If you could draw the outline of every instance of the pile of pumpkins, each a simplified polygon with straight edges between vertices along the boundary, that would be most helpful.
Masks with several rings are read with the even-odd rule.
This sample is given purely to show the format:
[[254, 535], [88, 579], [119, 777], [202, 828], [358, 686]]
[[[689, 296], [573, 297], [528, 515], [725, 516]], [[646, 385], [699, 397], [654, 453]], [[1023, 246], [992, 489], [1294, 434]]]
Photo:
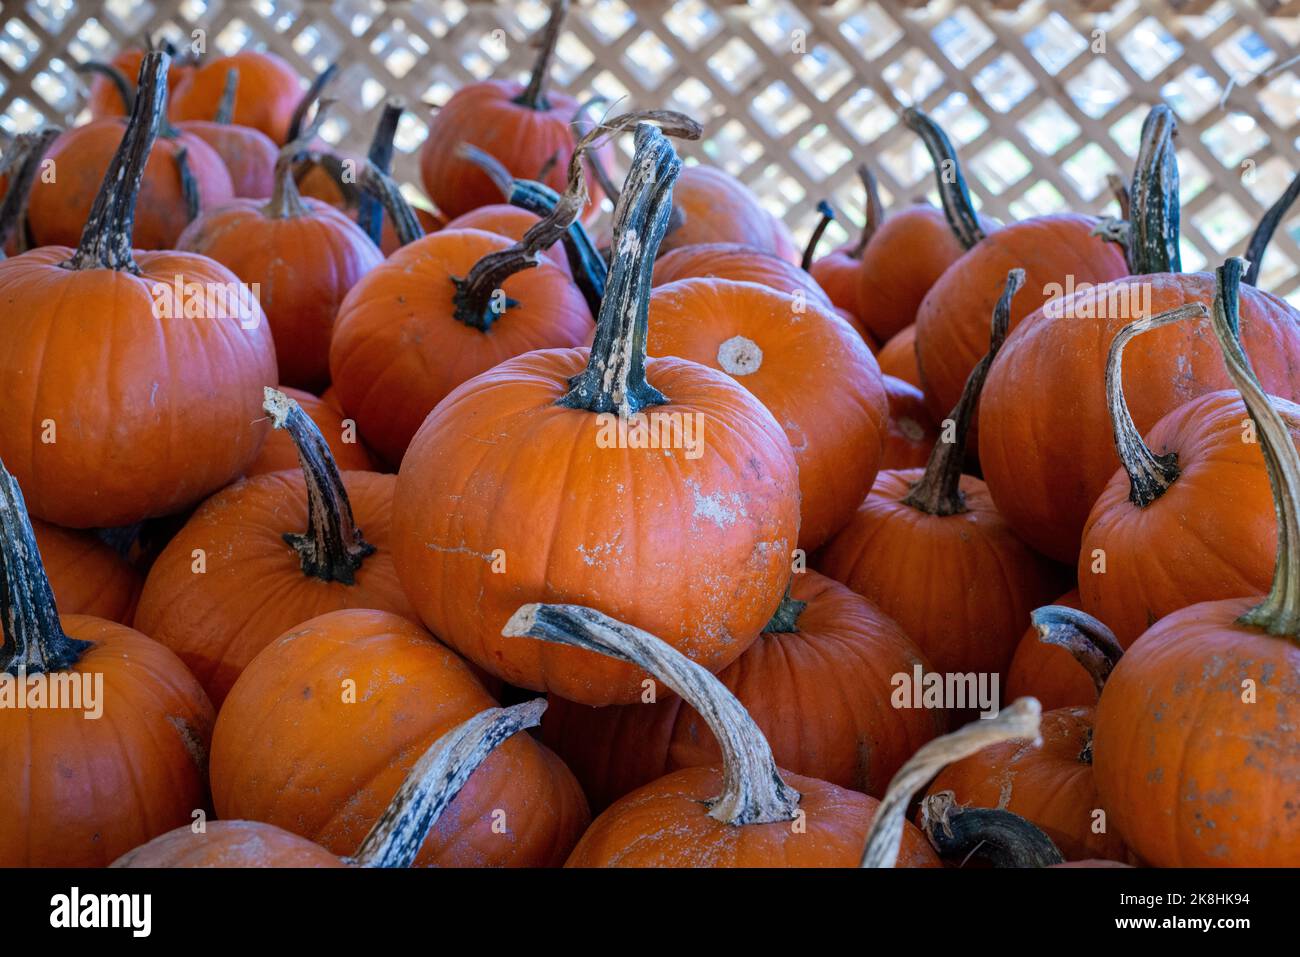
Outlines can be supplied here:
[[[412, 206], [389, 176], [401, 104], [382, 104], [368, 155], [340, 155], [320, 138], [331, 72], [305, 84], [276, 56], [251, 51], [199, 61], [150, 48], [92, 68], [88, 124], [14, 138], [0, 168], [0, 395], [0, 618], [0, 866], [1300, 866], [1300, 313], [1262, 288], [1246, 258], [1198, 274], [1180, 271], [1174, 116], [1151, 109], [1117, 218], [1058, 213], [1003, 225], [975, 212], [953, 146], [932, 119], [912, 108], [901, 117], [933, 156], [941, 204], [884, 211], [867, 168], [867, 223], [856, 242], [817, 258], [830, 210], [802, 256], [784, 225], [723, 170], [681, 162], [671, 140], [701, 135], [691, 118], [658, 110], [597, 118], [546, 82], [566, 3], [555, 1], [530, 81], [467, 84], [435, 113], [419, 160], [427, 201]], [[949, 699], [918, 705], [898, 688], [920, 674], [988, 678], [1004, 706], [994, 718]], [[58, 687], [103, 682], [99, 713], [14, 703], [15, 688]], [[1246, 256], [1257, 263], [1295, 188], [1263, 223]], [[621, 185], [611, 174], [616, 136], [635, 149]]]

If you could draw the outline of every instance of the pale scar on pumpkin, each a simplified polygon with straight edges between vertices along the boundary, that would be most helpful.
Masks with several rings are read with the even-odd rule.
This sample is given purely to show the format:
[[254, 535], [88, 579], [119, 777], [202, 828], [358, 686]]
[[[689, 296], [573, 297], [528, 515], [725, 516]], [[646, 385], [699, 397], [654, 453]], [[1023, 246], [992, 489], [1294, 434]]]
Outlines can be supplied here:
[[167, 721], [172, 725], [195, 766], [206, 776], [208, 761], [208, 753], [201, 736], [193, 726], [183, 718], [175, 715], [167, 715]]

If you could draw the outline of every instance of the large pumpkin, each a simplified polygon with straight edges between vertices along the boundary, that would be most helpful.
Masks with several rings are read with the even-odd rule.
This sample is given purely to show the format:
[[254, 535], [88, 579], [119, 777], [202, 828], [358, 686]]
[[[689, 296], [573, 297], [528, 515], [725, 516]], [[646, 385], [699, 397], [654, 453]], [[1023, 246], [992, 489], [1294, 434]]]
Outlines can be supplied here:
[[237, 72], [239, 92], [231, 119], [233, 123], [258, 129], [278, 145], [287, 142], [293, 116], [302, 96], [299, 78], [291, 66], [275, 54], [243, 49], [236, 54], [214, 58], [202, 64], [173, 93], [172, 114], [176, 120], [208, 120], [216, 115], [226, 89], [228, 73], [233, 69]]
[[167, 55], [153, 52], [144, 60], [142, 92], [75, 251], [57, 246], [40, 248], [0, 263], [0, 303], [4, 304], [0, 342], [0, 392], [5, 396], [7, 414], [0, 419], [0, 452], [27, 490], [34, 515], [72, 528], [118, 526], [184, 509], [234, 479], [254, 460], [266, 430], [260, 423], [260, 388], [276, 379], [274, 348], [261, 311], [232, 273], [210, 259], [181, 252], [132, 253], [132, 218], [162, 108]]

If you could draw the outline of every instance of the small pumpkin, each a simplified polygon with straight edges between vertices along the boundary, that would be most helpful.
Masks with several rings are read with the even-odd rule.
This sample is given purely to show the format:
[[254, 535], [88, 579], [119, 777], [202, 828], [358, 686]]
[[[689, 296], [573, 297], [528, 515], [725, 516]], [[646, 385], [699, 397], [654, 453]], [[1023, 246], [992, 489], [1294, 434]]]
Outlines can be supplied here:
[[[1094, 706], [1098, 698], [1098, 689], [1093, 679], [1066, 647], [1040, 640], [1038, 628], [1031, 623], [1017, 646], [1006, 677], [1004, 697], [1010, 699], [1033, 695], [1048, 711], [1073, 706]], [[1076, 588], [1053, 600], [1052, 605], [1081, 611], [1080, 596]]]
[[674, 189], [675, 225], [666, 235], [661, 247], [663, 253], [697, 244], [736, 243], [748, 246], [796, 265], [800, 262], [801, 255], [788, 229], [783, 222], [765, 208], [751, 191], [736, 178], [718, 168], [701, 164], [684, 168]]
[[[355, 423], [347, 419], [341, 408], [327, 395], [318, 397], [303, 391], [282, 386], [277, 390], [295, 402], [315, 425], [328, 445], [330, 453], [339, 471], [377, 471], [374, 461], [357, 435]], [[267, 438], [257, 457], [244, 473], [246, 477], [287, 470], [300, 469], [300, 462], [297, 447], [291, 434], [286, 430], [277, 429]]]
[[881, 465], [881, 470], [903, 470], [924, 467], [939, 437], [939, 430], [930, 415], [923, 393], [913, 385], [891, 375], [883, 375], [882, 379], [889, 408], [889, 423]]
[[302, 96], [299, 77], [289, 64], [273, 53], [245, 49], [233, 55], [213, 58], [196, 67], [183, 84], [178, 85], [172, 96], [172, 114], [176, 120], [207, 120], [216, 115], [225, 93], [228, 73], [233, 70], [237, 73], [239, 94], [230, 120], [237, 125], [256, 128], [277, 144], [287, 143], [294, 112]]
[[865, 165], [858, 166], [858, 174], [864, 185], [866, 196], [865, 223], [857, 241], [838, 248], [820, 258], [815, 258], [815, 251], [825, 231], [835, 218], [833, 209], [825, 200], [817, 205], [821, 217], [805, 248], [801, 264], [826, 292], [836, 306], [852, 314], [857, 321], [861, 321], [861, 305], [859, 297], [859, 274], [862, 252], [883, 215], [874, 176]]
[[[73, 66], [77, 72], [91, 76], [85, 105], [92, 120], [129, 116], [136, 89], [134, 78], [138, 76], [146, 51], [143, 47], [120, 50], [109, 62], [91, 61]], [[188, 56], [179, 54], [172, 43], [164, 39], [157, 46], [169, 54], [174, 64], [168, 74], [169, 101], [177, 89], [187, 83], [194, 69], [194, 64]], [[154, 48], [154, 42], [146, 37], [149, 50]]]
[[914, 324], [905, 327], [884, 343], [877, 353], [877, 360], [884, 375], [895, 377], [921, 390], [921, 379], [915, 346], [916, 328]]
[[217, 111], [211, 119], [194, 119], [178, 124], [181, 128], [206, 142], [221, 158], [231, 178], [233, 194], [236, 198], [265, 198], [271, 195], [275, 187], [275, 172], [279, 148], [270, 137], [254, 127], [237, 124], [232, 121], [239, 76], [238, 70], [231, 68], [227, 73], [225, 89]]
[[35, 540], [54, 595], [65, 614], [87, 615], [129, 625], [132, 621], [143, 582], [141, 574], [112, 547], [90, 532], [66, 529], [31, 518]]
[[[460, 229], [475, 229], [495, 233], [518, 242], [522, 240], [527, 231], [540, 221], [541, 217], [524, 209], [506, 203], [499, 203], [476, 208], [449, 221], [444, 228], [451, 230]], [[543, 254], [572, 279], [572, 273], [563, 245], [557, 245], [544, 250]]]
[[687, 278], [711, 278], [758, 283], [794, 297], [802, 293], [808, 299], [830, 308], [835, 308], [828, 295], [810, 274], [784, 259], [740, 243], [700, 243], [680, 247], [662, 255], [655, 261], [652, 282], [657, 287]]

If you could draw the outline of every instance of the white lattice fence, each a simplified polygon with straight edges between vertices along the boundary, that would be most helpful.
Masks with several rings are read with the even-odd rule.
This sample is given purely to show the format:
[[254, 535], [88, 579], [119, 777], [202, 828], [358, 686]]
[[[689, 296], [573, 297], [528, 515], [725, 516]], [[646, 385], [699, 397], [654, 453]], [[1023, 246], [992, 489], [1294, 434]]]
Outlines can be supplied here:
[[[1194, 269], [1240, 250], [1259, 213], [1279, 195], [1296, 169], [1300, 114], [1300, 18], [1270, 17], [1256, 0], [1103, 0], [1034, 0], [1020, 5], [934, 1], [919, 10], [906, 3], [685, 0], [592, 0], [575, 3], [557, 58], [556, 82], [580, 97], [599, 93], [622, 107], [673, 107], [706, 122], [706, 138], [685, 151], [721, 165], [747, 182], [802, 235], [812, 226], [814, 201], [827, 196], [852, 218], [862, 214], [853, 166], [863, 158], [875, 164], [887, 201], [931, 192], [929, 164], [917, 140], [897, 121], [900, 106], [917, 104], [945, 125], [962, 151], [978, 203], [1003, 220], [1065, 208], [1100, 211], [1107, 206], [1106, 173], [1129, 170], [1140, 121], [1151, 102], [1166, 99], [1181, 118], [1185, 268]], [[336, 60], [344, 67], [334, 90], [340, 101], [324, 135], [352, 149], [362, 147], [383, 97], [399, 93], [412, 108], [399, 131], [399, 175], [411, 182], [428, 112], [464, 81], [494, 75], [522, 76], [533, 59], [527, 38], [546, 20], [544, 0], [501, 2], [312, 0], [6, 0], [0, 32], [0, 126], [19, 131], [46, 121], [71, 122], [80, 110], [82, 86], [70, 63], [109, 55], [147, 30], [179, 39], [203, 28], [212, 47], [227, 53], [248, 44], [269, 47], [309, 74]], [[1275, 240], [1260, 283], [1300, 302], [1300, 215], [1293, 215]], [[1174, 15], [1170, 5], [1204, 13]]]

